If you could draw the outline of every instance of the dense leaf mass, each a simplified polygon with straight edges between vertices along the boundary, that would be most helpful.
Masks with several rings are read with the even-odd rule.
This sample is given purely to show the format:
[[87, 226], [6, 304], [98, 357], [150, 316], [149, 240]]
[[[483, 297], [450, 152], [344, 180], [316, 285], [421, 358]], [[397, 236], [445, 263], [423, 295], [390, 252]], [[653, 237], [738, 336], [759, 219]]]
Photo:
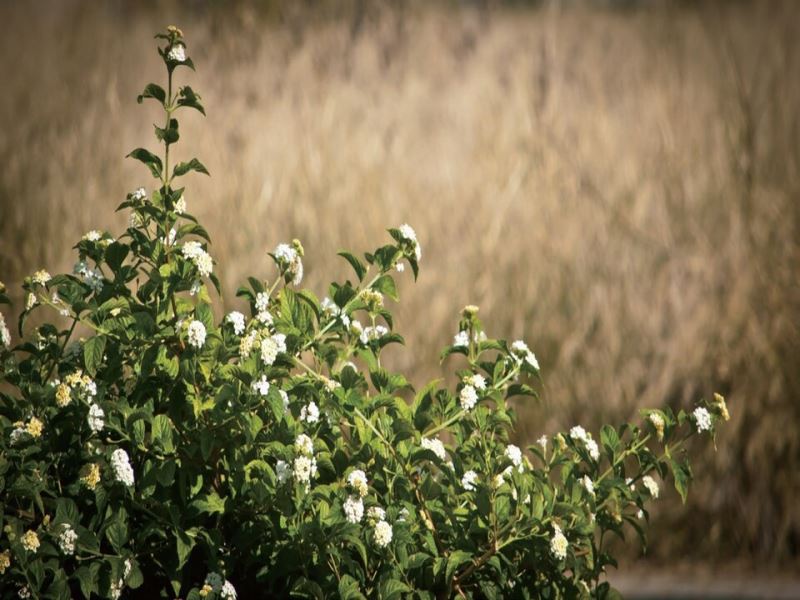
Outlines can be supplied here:
[[[170, 166], [170, 147], [179, 141], [177, 114], [187, 107], [205, 114], [200, 95], [188, 86], [173, 90], [173, 73], [181, 66], [193, 67], [181, 31], [173, 27], [157, 36], [167, 73], [167, 89], [151, 82], [138, 99], [158, 102], [165, 110], [164, 127], [154, 127], [164, 155], [139, 148], [130, 153], [156, 178], [155, 190], [137, 189], [118, 208], [130, 212], [130, 226], [119, 236], [93, 231], [77, 243], [78, 261], [73, 273], [53, 276], [42, 270], [25, 280], [28, 301], [19, 321], [20, 342], [14, 346], [4, 318], [0, 322], [0, 494], [3, 531], [0, 540], [0, 594], [4, 598], [181, 598], [340, 597], [611, 598], [617, 595], [602, 579], [607, 567], [616, 563], [605, 547], [609, 537], [632, 529], [643, 539], [647, 503], [659, 497], [659, 480], [672, 476], [676, 490], [685, 497], [692, 474], [680, 447], [691, 434], [714, 435], [716, 424], [729, 415], [720, 395], [691, 412], [643, 411], [641, 425], [604, 426], [596, 438], [579, 426], [522, 449], [508, 441], [515, 421], [513, 402], [534, 396], [539, 364], [527, 344], [487, 338], [474, 306], [464, 308], [453, 343], [442, 355], [460, 355], [455, 387], [436, 380], [416, 392], [404, 376], [381, 367], [381, 353], [388, 344], [402, 343], [383, 298], [397, 299], [396, 276], [417, 276], [422, 247], [410, 225], [391, 229], [388, 243], [367, 254], [340, 253], [354, 271], [354, 280], [332, 283], [324, 300], [301, 288], [304, 250], [299, 241], [278, 245], [270, 254], [278, 275], [270, 282], [253, 277], [238, 292], [251, 309], [216, 318], [208, 285], [218, 288], [206, 230], [191, 215], [175, 178], [193, 172], [209, 174], [197, 158]], [[65, 327], [49, 324], [25, 330], [27, 315], [45, 306], [56, 311]]]

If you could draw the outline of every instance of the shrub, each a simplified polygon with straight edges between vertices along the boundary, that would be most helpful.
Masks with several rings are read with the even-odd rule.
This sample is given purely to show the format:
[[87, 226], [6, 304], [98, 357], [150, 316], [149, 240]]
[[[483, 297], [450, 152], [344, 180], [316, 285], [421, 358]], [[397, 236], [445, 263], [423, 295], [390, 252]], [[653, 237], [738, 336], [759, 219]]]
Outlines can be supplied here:
[[[680, 448], [692, 434], [711, 435], [728, 412], [720, 395], [689, 412], [644, 410], [641, 425], [604, 426], [596, 438], [579, 425], [522, 449], [508, 442], [515, 421], [513, 403], [534, 396], [540, 366], [527, 344], [487, 338], [474, 306], [463, 309], [453, 344], [442, 355], [461, 355], [455, 390], [438, 380], [415, 392], [405, 377], [381, 367], [381, 353], [388, 345], [402, 343], [383, 298], [397, 299], [396, 276], [417, 276], [422, 249], [410, 225], [389, 229], [389, 242], [362, 257], [340, 252], [355, 274], [351, 281], [332, 283], [323, 301], [302, 288], [304, 250], [299, 241], [278, 245], [270, 255], [277, 273], [272, 282], [252, 277], [237, 292], [249, 305], [249, 316], [236, 311], [216, 320], [209, 285], [219, 290], [206, 231], [190, 213], [178, 179], [192, 171], [209, 174], [198, 159], [170, 165], [170, 148], [180, 140], [177, 115], [188, 108], [204, 113], [200, 97], [189, 85], [173, 90], [173, 76], [180, 67], [194, 68], [180, 30], [173, 27], [158, 36], [168, 87], [150, 83], [138, 99], [158, 102], [166, 115], [154, 132], [164, 148], [163, 158], [141, 147], [129, 155], [144, 164], [158, 183], [155, 190], [136, 189], [118, 208], [130, 212], [130, 225], [120, 237], [92, 230], [77, 243], [78, 259], [73, 273], [53, 276], [42, 270], [25, 280], [28, 301], [19, 321], [20, 343], [13, 347], [5, 320], [0, 315], [0, 485], [3, 513], [0, 565], [3, 597], [64, 598], [79, 597], [220, 598], [280, 596], [327, 597], [615, 597], [603, 574], [615, 561], [606, 548], [608, 538], [632, 528], [643, 540], [647, 503], [659, 497], [659, 480], [671, 474], [678, 493], [685, 498], [692, 472]], [[27, 316], [45, 306], [57, 312], [68, 326], [40, 325], [26, 341], [23, 334]]]

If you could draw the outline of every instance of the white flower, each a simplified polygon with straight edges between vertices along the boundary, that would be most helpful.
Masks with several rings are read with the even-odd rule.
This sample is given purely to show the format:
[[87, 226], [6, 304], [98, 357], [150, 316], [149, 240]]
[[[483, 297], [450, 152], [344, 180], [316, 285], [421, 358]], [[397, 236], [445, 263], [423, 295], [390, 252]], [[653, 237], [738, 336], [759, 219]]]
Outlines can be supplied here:
[[704, 431], [710, 431], [712, 427], [711, 415], [706, 408], [698, 407], [692, 413], [694, 417], [696, 426], [698, 433], [702, 433]]
[[478, 400], [478, 396], [475, 388], [470, 385], [466, 385], [461, 390], [459, 396], [461, 406], [463, 410], [468, 411], [474, 408]]
[[286, 461], [278, 460], [276, 464], [275, 472], [278, 482], [281, 484], [285, 483], [291, 476], [291, 469]]
[[392, 541], [393, 533], [391, 525], [385, 521], [381, 520], [375, 524], [373, 537], [376, 544], [380, 547], [386, 547]]
[[206, 338], [206, 329], [203, 323], [194, 319], [189, 325], [187, 331], [187, 340], [190, 345], [198, 349], [203, 346]]
[[256, 319], [263, 324], [268, 326], [273, 324], [273, 318], [270, 312], [266, 310], [262, 310], [256, 314]]
[[85, 241], [95, 242], [100, 240], [102, 236], [101, 232], [95, 230], [91, 230], [85, 234], [82, 238]]
[[637, 511], [637, 515], [636, 515], [638, 519], [643, 519], [644, 517], [644, 513], [641, 509]]
[[397, 522], [406, 522], [409, 516], [410, 516], [410, 512], [407, 507], [403, 507], [398, 513]]
[[405, 269], [405, 265], [402, 263], [398, 262], [395, 266], [396, 271], [401, 273], [404, 272]]
[[559, 526], [554, 524], [553, 526], [554, 530], [554, 534], [550, 542], [550, 551], [557, 560], [563, 560], [567, 557], [568, 542], [561, 529]]
[[242, 358], [248, 358], [250, 355], [257, 336], [257, 332], [252, 331], [246, 336], [242, 337], [239, 347], [239, 352]]
[[313, 441], [307, 434], [301, 434], [296, 437], [295, 443], [295, 447], [297, 451], [304, 455], [309, 456], [313, 455]]
[[74, 554], [75, 548], [75, 543], [78, 538], [78, 534], [73, 530], [71, 526], [67, 524], [63, 528], [57, 539], [59, 547], [65, 555], [70, 555]]
[[303, 266], [301, 258], [296, 249], [287, 244], [279, 244], [275, 249], [273, 253], [278, 262], [281, 271], [292, 276], [292, 283], [297, 286], [301, 283], [303, 276]]
[[132, 211], [129, 216], [128, 223], [128, 228], [137, 228], [143, 226], [143, 221], [141, 217], [138, 213]]
[[514, 445], [508, 445], [505, 450], [505, 456], [510, 459], [513, 465], [517, 467], [518, 472], [522, 472], [524, 467], [523, 462], [522, 451], [518, 446]]
[[254, 381], [252, 384], [253, 389], [258, 392], [262, 396], [266, 396], [268, 393], [270, 388], [270, 384], [267, 379], [266, 375], [262, 375], [260, 380]]
[[385, 519], [386, 513], [384, 509], [378, 506], [373, 506], [368, 509], [367, 514], [368, 519], [375, 522], [380, 521]]
[[306, 456], [299, 456], [294, 459], [293, 466], [293, 475], [295, 480], [299, 483], [308, 485], [317, 472], [316, 460], [312, 457]]
[[279, 390], [279, 394], [282, 400], [283, 404], [284, 411], [288, 410], [289, 406], [289, 397], [287, 393], [283, 390]]
[[244, 332], [245, 328], [245, 316], [241, 312], [237, 311], [231, 311], [226, 317], [226, 321], [232, 324], [236, 335], [240, 335]]
[[21, 536], [20, 541], [24, 549], [28, 552], [36, 553], [40, 545], [40, 541], [37, 534], [34, 530], [28, 530]]
[[469, 471], [465, 472], [461, 480], [461, 484], [463, 488], [467, 491], [474, 491], [476, 488], [476, 484], [478, 480], [478, 476], [476, 472], [472, 470], [467, 470]]
[[398, 227], [400, 235], [403, 239], [412, 244], [416, 260], [419, 261], [422, 254], [421, 247], [418, 241], [415, 230], [409, 224], [403, 224]]
[[[185, 242], [182, 248], [182, 253], [185, 259], [192, 261], [196, 266], [201, 277], [208, 277], [213, 271], [213, 260], [199, 242], [193, 240]], [[171, 245], [175, 239], [171, 229], [169, 245]]]
[[351, 472], [348, 477], [348, 485], [358, 493], [362, 498], [366, 496], [368, 492], [368, 481], [365, 472], [359, 469], [356, 469]]
[[220, 592], [220, 598], [224, 600], [237, 600], [237, 595], [236, 590], [230, 581], [226, 580]]
[[134, 472], [130, 464], [129, 456], [125, 450], [121, 449], [117, 449], [112, 453], [111, 464], [116, 480], [122, 483], [126, 486], [131, 487], [134, 485]]
[[267, 293], [263, 292], [260, 292], [256, 295], [255, 306], [257, 312], [262, 312], [267, 311], [269, 303], [269, 297]]
[[175, 202], [174, 208], [174, 212], [179, 215], [183, 214], [187, 209], [187, 204], [185, 199], [183, 195]]
[[321, 307], [324, 313], [331, 317], [337, 317], [341, 312], [341, 308], [333, 301], [329, 297], [325, 297], [321, 303]]
[[524, 360], [534, 368], [539, 371], [539, 364], [534, 353], [530, 350], [525, 342], [521, 340], [518, 340], [512, 343], [511, 348], [512, 353], [520, 360]]
[[346, 518], [348, 522], [355, 524], [359, 523], [362, 519], [364, 514], [364, 509], [363, 502], [360, 497], [351, 494], [344, 503], [343, 507]]
[[26, 301], [26, 310], [30, 310], [36, 305], [38, 301], [36, 295], [33, 293], [28, 293]]
[[648, 416], [648, 418], [651, 423], [656, 431], [659, 440], [663, 440], [665, 426], [665, 422], [663, 418], [659, 413], [655, 412], [651, 412]]
[[389, 332], [388, 328], [382, 325], [378, 325], [376, 326], [368, 326], [364, 328], [359, 337], [362, 344], [366, 345], [371, 341], [379, 339]]
[[598, 444], [592, 439], [590, 438], [585, 441], [585, 445], [588, 452], [592, 459], [596, 461], [600, 459], [600, 454]]
[[631, 491], [635, 491], [635, 485], [632, 478], [626, 478], [625, 480], [625, 484], [629, 486], [629, 488]]
[[51, 277], [50, 273], [45, 270], [38, 270], [33, 274], [32, 278], [32, 282], [37, 285], [44, 285], [50, 281], [52, 277]]
[[129, 576], [132, 570], [132, 563], [130, 559], [126, 559], [123, 564], [123, 579], [125, 579], [126, 580]]
[[464, 383], [473, 386], [476, 390], [480, 390], [482, 391], [486, 389], [486, 380], [482, 375], [478, 374], [474, 374], [464, 378]]
[[315, 403], [312, 401], [306, 406], [302, 407], [300, 415], [300, 420], [311, 424], [315, 423], [319, 421], [320, 414], [319, 409]]
[[443, 444], [438, 438], [430, 439], [426, 438], [422, 438], [421, 443], [422, 448], [432, 451], [440, 460], [444, 461], [446, 458], [446, 452]]
[[595, 497], [595, 493], [594, 486], [592, 479], [588, 475], [584, 475], [580, 481], [583, 486], [592, 497]]
[[653, 499], [657, 499], [659, 495], [659, 485], [651, 476], [647, 475], [642, 478], [642, 483], [647, 489], [650, 495]]
[[537, 441], [537, 442], [542, 448], [543, 452], [546, 452], [548, 441], [548, 439], [546, 435], [542, 435]]
[[31, 594], [30, 590], [27, 585], [20, 588], [19, 588], [17, 592], [18, 598], [25, 600], [31, 598]]
[[186, 60], [185, 51], [185, 47], [181, 44], [174, 44], [170, 49], [167, 56], [168, 59], [175, 62], [183, 62]]
[[455, 347], [467, 347], [469, 344], [469, 337], [468, 332], [464, 331], [459, 331], [454, 337], [453, 344], [451, 344]]
[[[163, 237], [163, 241], [166, 245], [171, 246], [174, 244], [176, 238], [177, 232], [174, 228], [171, 228], [167, 236]], [[194, 243], [199, 246], [199, 243], [195, 242]]]
[[139, 187], [138, 189], [131, 193], [131, 200], [138, 202], [143, 200], [147, 198], [147, 193], [144, 187]]
[[0, 312], [0, 347], [8, 348], [11, 344], [11, 335], [9, 330], [6, 324], [4, 316]]
[[574, 440], [578, 440], [585, 441], [588, 437], [586, 432], [583, 427], [578, 425], [571, 428], [569, 436]]
[[267, 366], [272, 365], [276, 360], [278, 352], [278, 346], [273, 337], [267, 337], [262, 340], [260, 346], [260, 350], [262, 362]]
[[91, 430], [96, 433], [101, 431], [105, 425], [104, 420], [105, 414], [101, 407], [94, 403], [90, 405], [87, 421]]

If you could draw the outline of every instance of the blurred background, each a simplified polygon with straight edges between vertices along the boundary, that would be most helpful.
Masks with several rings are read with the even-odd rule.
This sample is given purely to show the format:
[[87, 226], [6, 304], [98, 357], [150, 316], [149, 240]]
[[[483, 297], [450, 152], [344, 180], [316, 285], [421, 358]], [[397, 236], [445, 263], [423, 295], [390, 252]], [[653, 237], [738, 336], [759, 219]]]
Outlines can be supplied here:
[[542, 402], [520, 406], [519, 442], [580, 423], [595, 430], [603, 422], [636, 419], [638, 408], [667, 404], [678, 410], [717, 390], [727, 397], [733, 419], [719, 434], [716, 452], [706, 443], [694, 448], [696, 481], [686, 507], [671, 488], [656, 505], [647, 555], [631, 544], [621, 572], [722, 573], [783, 579], [800, 569], [800, 2], [778, 1], [397, 1], [267, 0], [261, 1], [0, 1], [0, 274], [21, 307], [20, 280], [37, 269], [69, 271], [75, 259], [70, 247], [90, 228], [120, 233], [128, 218], [114, 209], [136, 186], [153, 186], [142, 166], [123, 158], [134, 146], [155, 146], [150, 126], [160, 113], [134, 100], [146, 83], [164, 78], [152, 35], [173, 22], [184, 30], [198, 72], [179, 71], [178, 81], [200, 91], [209, 116], [184, 114], [178, 158], [200, 157], [213, 175], [188, 179], [188, 210], [207, 224], [227, 310], [239, 306], [233, 292], [246, 275], [274, 277], [265, 253], [280, 242], [300, 238], [306, 247], [306, 283], [321, 297], [329, 281], [351, 276], [337, 249], [371, 250], [386, 240], [385, 228], [407, 222], [416, 227], [424, 252], [419, 282], [403, 281], [396, 323], [408, 346], [391, 352], [392, 363], [418, 385], [443, 373], [437, 353], [451, 341], [462, 305], [477, 304], [491, 337], [526, 338], [543, 366]]

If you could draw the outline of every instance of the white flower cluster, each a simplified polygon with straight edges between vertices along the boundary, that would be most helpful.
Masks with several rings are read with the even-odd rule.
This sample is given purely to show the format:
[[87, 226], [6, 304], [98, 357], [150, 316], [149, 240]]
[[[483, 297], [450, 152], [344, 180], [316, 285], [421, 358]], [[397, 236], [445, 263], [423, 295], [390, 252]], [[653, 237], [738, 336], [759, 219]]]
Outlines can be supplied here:
[[558, 560], [563, 560], [567, 557], [568, 542], [561, 529], [558, 525], [553, 524], [554, 534], [550, 542], [550, 549], [553, 556]]
[[232, 324], [234, 331], [235, 335], [241, 335], [245, 330], [245, 315], [238, 311], [231, 311], [226, 317], [226, 321]]
[[38, 285], [46, 285], [52, 278], [49, 272], [45, 270], [38, 270], [32, 275], [31, 279], [33, 284]]
[[275, 472], [277, 477], [278, 483], [282, 484], [286, 482], [291, 476], [291, 469], [286, 461], [278, 460], [276, 464]]
[[478, 475], [474, 470], [469, 470], [465, 472], [461, 480], [461, 484], [463, 488], [467, 491], [475, 491], [478, 479]]
[[308, 405], [302, 407], [300, 415], [300, 420], [308, 423], [313, 424], [318, 422], [320, 417], [320, 411], [315, 402], [311, 401]]
[[130, 463], [129, 457], [127, 453], [124, 449], [117, 449], [112, 453], [111, 462], [111, 466], [116, 480], [128, 487], [133, 487], [135, 478], [133, 469]]
[[325, 297], [321, 303], [321, 307], [324, 313], [331, 318], [340, 320], [347, 329], [350, 325], [350, 319], [337, 304], [328, 297]]
[[101, 239], [102, 235], [98, 230], [91, 230], [85, 234], [82, 238], [83, 241], [97, 242]]
[[517, 340], [511, 344], [511, 351], [520, 362], [523, 360], [538, 371], [539, 369], [539, 363], [534, 353], [530, 350], [525, 342], [521, 340]]
[[[467, 347], [470, 341], [468, 332], [463, 330], [457, 333], [454, 337], [453, 342], [453, 347]], [[484, 332], [477, 333], [477, 331], [473, 336], [473, 341], [477, 343], [485, 340], [488, 338]]]
[[140, 187], [130, 194], [130, 199], [135, 202], [141, 202], [147, 198], [147, 193], [144, 187]]
[[82, 277], [84, 282], [95, 292], [99, 292], [103, 286], [103, 273], [98, 269], [91, 269], [86, 261], [82, 260], [74, 264], [73, 273]]
[[313, 442], [310, 437], [305, 434], [300, 434], [295, 441], [295, 448], [301, 455], [296, 456], [293, 462], [292, 471], [295, 481], [306, 486], [307, 491], [310, 487], [310, 483], [317, 473], [317, 466], [316, 461], [313, 455]]
[[349, 487], [355, 491], [362, 498], [368, 494], [368, 481], [365, 472], [357, 468], [350, 473], [347, 480]]
[[361, 329], [360, 321], [354, 320], [352, 324], [358, 331], [360, 328], [359, 340], [362, 344], [367, 345], [371, 341], [377, 340], [388, 334], [389, 332], [388, 328], [382, 325], [370, 326]]
[[11, 344], [11, 335], [9, 330], [6, 324], [4, 316], [0, 312], [0, 348], [9, 348]]
[[459, 401], [463, 410], [470, 411], [478, 403], [478, 394], [475, 388], [471, 385], [464, 385], [459, 394]]
[[185, 49], [184, 45], [178, 43], [172, 46], [167, 54], [167, 58], [172, 61], [181, 63], [186, 60]]
[[659, 496], [659, 485], [651, 476], [647, 475], [642, 478], [642, 482], [645, 487], [650, 495], [653, 499], [657, 499]]
[[283, 334], [275, 334], [267, 337], [263, 337], [260, 344], [260, 351], [262, 362], [267, 366], [271, 366], [275, 361], [279, 353], [285, 353], [287, 349], [285, 342], [286, 336]]
[[268, 393], [270, 388], [270, 384], [267, 379], [266, 375], [262, 375], [260, 379], [252, 383], [252, 388], [262, 396], [266, 396]]
[[193, 240], [185, 242], [181, 250], [183, 255], [187, 260], [191, 260], [196, 266], [201, 277], [208, 277], [213, 271], [213, 260], [206, 250], [202, 246], [199, 242]]
[[181, 197], [175, 202], [174, 207], [174, 212], [179, 215], [181, 215], [186, 212], [187, 208], [187, 203], [185, 198], [182, 194]]
[[523, 472], [524, 468], [522, 451], [518, 446], [511, 444], [506, 447], [504, 452], [505, 456], [511, 461], [514, 467], [516, 467], [518, 472]]
[[398, 227], [399, 234], [404, 240], [412, 245], [416, 261], [419, 262], [422, 255], [421, 247], [418, 241], [415, 230], [409, 224], [403, 224]]
[[580, 441], [583, 443], [592, 459], [596, 461], [600, 458], [599, 448], [596, 442], [592, 439], [591, 434], [587, 433], [583, 427], [579, 426], [574, 426], [570, 431], [570, 436], [573, 440]]
[[711, 431], [712, 423], [711, 415], [707, 409], [702, 407], [698, 407], [692, 412], [698, 433], [702, 433], [704, 431]]
[[203, 323], [197, 320], [190, 321], [187, 331], [187, 340], [189, 344], [199, 350], [204, 345], [206, 337], [206, 329]]
[[350, 494], [343, 504], [343, 508], [345, 515], [347, 521], [353, 524], [357, 524], [362, 520], [364, 513], [364, 507], [362, 498], [357, 495]]
[[105, 420], [104, 422], [105, 413], [99, 405], [92, 403], [89, 408], [87, 420], [90, 430], [96, 433], [100, 432], [105, 427]]
[[380, 547], [386, 547], [391, 543], [393, 536], [392, 526], [387, 522], [383, 520], [379, 520], [374, 527], [373, 537], [376, 544]]
[[302, 258], [296, 249], [288, 244], [283, 243], [278, 245], [275, 249], [273, 253], [283, 274], [287, 274], [291, 276], [293, 285], [299, 285], [303, 277], [303, 269]]
[[594, 484], [592, 480], [588, 475], [584, 475], [580, 482], [581, 484], [587, 491], [592, 497], [595, 497], [595, 493]]
[[75, 544], [78, 538], [78, 535], [72, 527], [66, 524], [57, 538], [57, 542], [62, 552], [66, 555], [72, 555], [75, 551]]
[[651, 423], [656, 431], [659, 441], [663, 440], [665, 427], [665, 422], [663, 417], [658, 412], [652, 412], [648, 414], [648, 418]]
[[421, 443], [422, 448], [432, 451], [440, 460], [445, 461], [446, 459], [446, 452], [443, 443], [437, 438], [430, 439], [428, 438], [422, 438]]

